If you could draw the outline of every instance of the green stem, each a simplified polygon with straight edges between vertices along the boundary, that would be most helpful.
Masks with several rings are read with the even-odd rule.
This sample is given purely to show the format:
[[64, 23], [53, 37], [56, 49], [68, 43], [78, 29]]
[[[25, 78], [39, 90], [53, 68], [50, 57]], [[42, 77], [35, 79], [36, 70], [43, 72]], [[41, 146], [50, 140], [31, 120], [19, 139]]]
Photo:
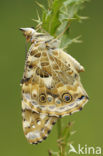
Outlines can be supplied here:
[[62, 120], [60, 119], [58, 119], [57, 126], [58, 138], [58, 142], [59, 154], [60, 156], [64, 156], [65, 154], [64, 155], [65, 152], [64, 147], [64, 143], [61, 141], [63, 141], [62, 138]]

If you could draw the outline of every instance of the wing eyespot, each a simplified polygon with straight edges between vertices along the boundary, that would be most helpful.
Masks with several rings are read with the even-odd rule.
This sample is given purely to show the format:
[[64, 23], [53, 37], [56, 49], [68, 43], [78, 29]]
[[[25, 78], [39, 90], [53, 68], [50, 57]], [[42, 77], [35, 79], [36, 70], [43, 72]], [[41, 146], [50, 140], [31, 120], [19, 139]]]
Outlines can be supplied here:
[[40, 102], [45, 103], [46, 101], [46, 95], [45, 94], [41, 94], [39, 97]]
[[53, 100], [52, 96], [48, 96], [47, 100], [49, 101], [47, 102], [52, 102]]
[[69, 93], [63, 93], [62, 97], [63, 101], [67, 103], [71, 102], [72, 98], [71, 94]]

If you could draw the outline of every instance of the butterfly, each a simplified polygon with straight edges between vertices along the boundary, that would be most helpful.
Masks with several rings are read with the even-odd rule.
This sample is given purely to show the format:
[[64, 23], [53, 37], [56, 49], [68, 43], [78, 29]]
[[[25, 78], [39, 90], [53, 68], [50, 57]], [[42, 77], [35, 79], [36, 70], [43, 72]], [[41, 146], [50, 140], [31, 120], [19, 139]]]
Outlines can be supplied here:
[[81, 83], [79, 73], [84, 71], [84, 67], [80, 65], [80, 63], [76, 61], [73, 57], [62, 50], [59, 46], [59, 40], [53, 37], [47, 33], [42, 33], [38, 32], [32, 28], [20, 28], [26, 38], [27, 42], [30, 42], [31, 44], [27, 54], [25, 64], [23, 77], [21, 82], [22, 92], [22, 106], [23, 128], [24, 134], [30, 144], [37, 144], [41, 142], [47, 138], [53, 126], [59, 118], [65, 116], [70, 115], [77, 111], [82, 110], [83, 106], [88, 102], [88, 96]]

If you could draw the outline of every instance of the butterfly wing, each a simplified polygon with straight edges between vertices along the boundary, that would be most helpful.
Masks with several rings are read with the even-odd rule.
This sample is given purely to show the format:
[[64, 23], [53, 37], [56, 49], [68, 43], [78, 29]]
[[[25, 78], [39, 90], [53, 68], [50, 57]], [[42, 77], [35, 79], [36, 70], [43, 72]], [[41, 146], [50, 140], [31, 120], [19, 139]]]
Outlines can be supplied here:
[[[56, 123], [57, 119], [56, 117], [48, 117], [47, 115], [34, 112], [33, 111], [28, 109], [24, 109], [22, 113], [23, 121], [23, 128], [25, 136], [30, 144], [36, 144], [40, 143], [47, 138], [54, 124]], [[24, 103], [23, 105], [25, 105]]]
[[41, 33], [37, 33], [34, 29], [30, 28], [21, 28], [28, 42], [31, 42], [31, 46], [27, 54], [23, 78], [21, 82], [22, 90], [22, 107], [23, 127], [24, 133], [28, 141], [33, 144], [37, 144], [41, 142], [46, 139], [51, 130], [53, 126], [56, 122], [58, 118], [67, 115], [69, 115], [79, 110], [81, 110], [84, 105], [88, 100], [88, 97], [80, 81], [79, 72], [84, 71], [84, 68], [72, 57], [59, 48], [58, 41], [57, 39], [53, 39], [50, 35]]
[[23, 100], [26, 104], [28, 108], [38, 113], [42, 113], [46, 114], [50, 116], [55, 116], [59, 117], [71, 114], [79, 110], [81, 110], [84, 105], [88, 100], [88, 97], [80, 81], [79, 72], [83, 71], [84, 69], [76, 60], [62, 50], [57, 47], [53, 46], [56, 44], [50, 42], [49, 45], [47, 42], [43, 42], [39, 41], [41, 42], [33, 43], [31, 46], [29, 50], [26, 62], [24, 77], [22, 83], [22, 90]]

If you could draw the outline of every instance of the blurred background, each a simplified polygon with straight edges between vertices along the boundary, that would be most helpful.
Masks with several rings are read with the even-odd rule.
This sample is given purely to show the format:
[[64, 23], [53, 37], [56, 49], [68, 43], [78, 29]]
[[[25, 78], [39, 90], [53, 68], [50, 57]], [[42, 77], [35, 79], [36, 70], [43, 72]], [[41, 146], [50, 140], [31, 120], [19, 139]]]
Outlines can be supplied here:
[[[29, 145], [24, 136], [22, 128], [21, 107], [21, 93], [20, 82], [24, 70], [25, 52], [25, 39], [19, 30], [20, 27], [31, 27], [35, 25], [32, 19], [36, 18], [36, 5], [34, 0], [11, 0], [7, 1], [0, 1], [0, 76], [0, 126], [0, 155], [3, 156], [48, 156], [48, 149], [57, 150], [56, 142], [57, 136], [57, 125], [55, 125], [52, 131], [47, 140], [36, 146]], [[69, 140], [74, 142], [74, 146], [77, 148], [78, 144], [90, 146], [99, 146], [103, 147], [103, 98], [102, 100], [103, 94], [103, 0], [93, 0], [87, 4], [81, 15], [89, 16], [89, 19], [82, 22], [81, 24], [77, 23], [73, 23], [71, 29], [71, 35], [74, 37], [80, 35], [82, 35], [83, 44], [75, 44], [71, 45], [68, 52], [80, 62], [85, 68], [85, 72], [81, 74], [81, 79], [88, 94], [91, 100], [87, 103], [82, 111], [74, 114], [63, 119], [64, 126], [68, 121], [76, 121], [72, 129], [78, 132], [72, 136]], [[46, 0], [41, 0], [42, 3], [46, 3]]]

